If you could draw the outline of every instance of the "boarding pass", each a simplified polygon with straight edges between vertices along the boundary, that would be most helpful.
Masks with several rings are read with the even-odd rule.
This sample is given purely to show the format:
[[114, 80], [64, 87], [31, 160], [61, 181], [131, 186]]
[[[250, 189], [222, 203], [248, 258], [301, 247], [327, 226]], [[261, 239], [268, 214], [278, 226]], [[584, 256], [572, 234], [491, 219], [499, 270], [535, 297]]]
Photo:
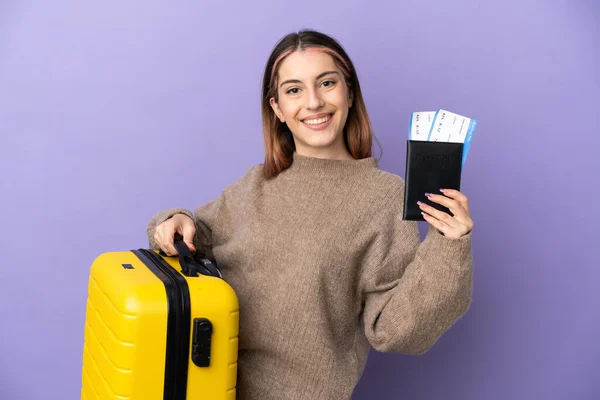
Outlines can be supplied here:
[[464, 143], [462, 165], [464, 166], [468, 152], [477, 123], [477, 121], [461, 115], [442, 109], [436, 111], [416, 112], [411, 113], [409, 132], [409, 139], [413, 140]]

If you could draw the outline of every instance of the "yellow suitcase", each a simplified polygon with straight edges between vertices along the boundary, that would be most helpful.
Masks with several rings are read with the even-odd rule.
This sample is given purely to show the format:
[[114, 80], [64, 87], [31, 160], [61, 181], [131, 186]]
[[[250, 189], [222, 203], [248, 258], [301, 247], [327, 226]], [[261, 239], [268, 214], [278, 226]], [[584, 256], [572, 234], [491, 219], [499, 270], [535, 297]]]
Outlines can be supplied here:
[[194, 260], [185, 243], [176, 240], [179, 257], [166, 257], [163, 253], [143, 249], [101, 254], [92, 264], [89, 280], [83, 354], [81, 399], [118, 400], [182, 400], [187, 399], [234, 400], [236, 396], [239, 315], [238, 300], [234, 291], [223, 279], [216, 265], [209, 260]]

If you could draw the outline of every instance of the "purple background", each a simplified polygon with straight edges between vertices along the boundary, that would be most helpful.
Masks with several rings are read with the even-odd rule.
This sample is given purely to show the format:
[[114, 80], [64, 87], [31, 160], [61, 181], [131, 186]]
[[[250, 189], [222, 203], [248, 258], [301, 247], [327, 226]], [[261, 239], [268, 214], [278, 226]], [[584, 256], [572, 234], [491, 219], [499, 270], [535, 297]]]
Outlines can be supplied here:
[[364, 1], [144, 2], [15, 2], [0, 2], [0, 197], [2, 216], [0, 295], [0, 399], [78, 399], [88, 270], [98, 253], [147, 246], [145, 230], [149, 218], [160, 209], [178, 206], [193, 208], [211, 199], [263, 157], [259, 100], [262, 69], [273, 45], [283, 34], [307, 27], [326, 31], [341, 40], [356, 64], [373, 125], [384, 150], [380, 167], [403, 176], [409, 112], [444, 108], [479, 120], [463, 176], [463, 190], [470, 198], [476, 229], [474, 238], [475, 282], [472, 308], [424, 357], [373, 353], [354, 399], [600, 399], [599, 227], [598, 126], [600, 53], [599, 2], [511, 0], [490, 3], [479, 1]]

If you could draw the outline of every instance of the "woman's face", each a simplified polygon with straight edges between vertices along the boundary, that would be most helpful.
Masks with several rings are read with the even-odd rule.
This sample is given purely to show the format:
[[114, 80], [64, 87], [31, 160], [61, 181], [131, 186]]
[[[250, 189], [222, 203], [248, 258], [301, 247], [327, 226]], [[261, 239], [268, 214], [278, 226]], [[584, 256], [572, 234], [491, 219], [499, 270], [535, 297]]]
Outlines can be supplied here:
[[278, 102], [271, 98], [270, 103], [278, 118], [287, 125], [293, 135], [297, 152], [302, 155], [323, 158], [345, 159], [352, 158], [345, 147], [343, 133], [351, 102], [349, 90], [342, 73], [337, 67], [332, 57], [328, 54], [316, 49], [308, 49], [304, 51], [296, 51], [285, 58], [281, 63], [278, 73]]

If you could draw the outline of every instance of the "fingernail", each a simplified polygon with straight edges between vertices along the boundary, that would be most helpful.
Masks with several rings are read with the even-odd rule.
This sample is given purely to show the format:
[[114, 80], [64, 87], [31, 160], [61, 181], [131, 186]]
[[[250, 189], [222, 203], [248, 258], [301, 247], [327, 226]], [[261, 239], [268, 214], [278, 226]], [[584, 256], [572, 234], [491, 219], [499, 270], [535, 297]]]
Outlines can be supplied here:
[[440, 189], [439, 188], [440, 192], [444, 192], [445, 189], [441, 188]]
[[418, 206], [419, 205], [422, 205], [422, 202], [421, 201], [417, 201]]
[[425, 196], [428, 197], [432, 194], [429, 193], [425, 193]]

